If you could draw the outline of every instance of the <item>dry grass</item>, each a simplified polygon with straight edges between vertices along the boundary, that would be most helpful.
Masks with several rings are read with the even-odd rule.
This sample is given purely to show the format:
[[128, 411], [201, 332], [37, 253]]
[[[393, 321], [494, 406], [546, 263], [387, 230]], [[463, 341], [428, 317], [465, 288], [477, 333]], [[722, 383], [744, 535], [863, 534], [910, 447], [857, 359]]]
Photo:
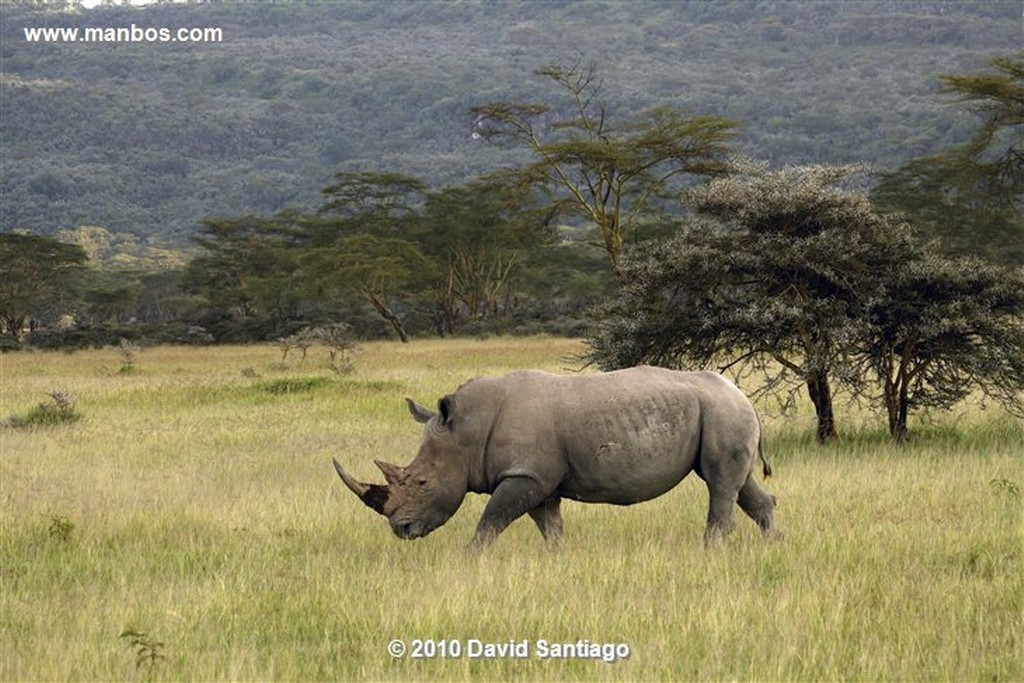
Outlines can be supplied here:
[[[115, 351], [0, 356], [0, 417], [27, 410], [56, 388], [74, 394], [82, 421], [38, 429], [0, 429], [0, 680], [423, 679], [1021, 680], [1022, 668], [1022, 427], [1002, 412], [971, 407], [936, 420], [903, 449], [889, 445], [866, 414], [846, 408], [846, 441], [823, 450], [808, 442], [809, 414], [766, 417], [768, 449], [777, 473], [767, 486], [779, 497], [784, 541], [765, 544], [745, 517], [723, 548], [709, 552], [700, 546], [707, 493], [696, 478], [654, 502], [630, 508], [565, 504], [566, 540], [560, 552], [547, 551], [529, 520], [519, 521], [482, 555], [464, 549], [486, 499], [473, 495], [450, 522], [425, 540], [402, 542], [339, 484], [329, 461], [339, 455], [356, 475], [376, 479], [373, 457], [407, 463], [419, 442], [419, 429], [407, 416], [401, 397], [411, 395], [427, 405], [472, 376], [529, 367], [565, 370], [578, 344], [556, 338], [365, 345], [356, 357], [356, 374], [335, 376], [313, 351], [305, 364], [280, 365], [274, 346], [145, 349], [130, 374], [119, 373]], [[528, 640], [533, 649], [527, 659], [393, 659], [385, 649], [393, 638], [501, 642]], [[540, 659], [539, 640], [627, 643], [632, 656], [618, 662]], [[161, 658], [140, 665], [119, 634], [129, 628], [146, 633]]]

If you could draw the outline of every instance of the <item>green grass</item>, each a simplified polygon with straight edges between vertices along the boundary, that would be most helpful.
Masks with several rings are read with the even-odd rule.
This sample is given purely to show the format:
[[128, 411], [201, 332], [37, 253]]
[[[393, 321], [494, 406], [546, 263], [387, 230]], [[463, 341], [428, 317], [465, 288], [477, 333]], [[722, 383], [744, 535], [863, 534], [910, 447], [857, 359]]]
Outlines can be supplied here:
[[[919, 427], [911, 444], [900, 448], [885, 440], [879, 416], [844, 406], [841, 443], [823, 449], [811, 443], [809, 406], [792, 416], [765, 415], [767, 450], [777, 474], [766, 485], [780, 500], [776, 521], [787, 535], [778, 543], [764, 542], [745, 516], [724, 546], [707, 552], [701, 544], [707, 492], [695, 477], [656, 501], [628, 508], [565, 503], [566, 538], [559, 552], [548, 551], [529, 519], [519, 520], [483, 554], [465, 550], [486, 498], [471, 495], [453, 519], [426, 539], [403, 542], [344, 488], [329, 463], [335, 455], [358, 477], [378, 480], [373, 457], [407, 464], [421, 438], [401, 399], [409, 394], [427, 406], [471, 377], [526, 367], [566, 370], [579, 346], [563, 339], [499, 339], [364, 345], [355, 358], [356, 372], [338, 376], [312, 353], [305, 363], [280, 364], [277, 347], [155, 348], [139, 353], [132, 374], [120, 374], [112, 351], [8, 354], [0, 357], [0, 417], [23, 413], [57, 390], [73, 393], [79, 421], [29, 429], [0, 428], [0, 680], [412, 680], [457, 679], [884, 680], [1017, 681], [1023, 678], [1022, 424], [1000, 411], [969, 405]], [[535, 655], [525, 659], [393, 659], [385, 648], [394, 638], [502, 642], [529, 640]], [[627, 643], [632, 655], [621, 662], [537, 658], [539, 641]], [[140, 657], [139, 641], [159, 657]]]

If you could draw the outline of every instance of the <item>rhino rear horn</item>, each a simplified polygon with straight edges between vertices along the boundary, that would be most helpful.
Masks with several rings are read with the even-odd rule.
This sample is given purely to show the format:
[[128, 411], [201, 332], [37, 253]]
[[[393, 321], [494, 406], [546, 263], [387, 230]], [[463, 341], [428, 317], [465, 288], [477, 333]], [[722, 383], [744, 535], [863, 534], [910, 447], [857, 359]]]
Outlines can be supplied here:
[[382, 472], [389, 485], [400, 485], [404, 479], [404, 468], [384, 461], [376, 460], [374, 462]]
[[384, 507], [390, 495], [389, 487], [375, 484], [367, 484], [357, 480], [347, 473], [337, 459], [332, 459], [335, 469], [346, 486], [364, 502], [369, 507], [380, 514], [384, 514]]

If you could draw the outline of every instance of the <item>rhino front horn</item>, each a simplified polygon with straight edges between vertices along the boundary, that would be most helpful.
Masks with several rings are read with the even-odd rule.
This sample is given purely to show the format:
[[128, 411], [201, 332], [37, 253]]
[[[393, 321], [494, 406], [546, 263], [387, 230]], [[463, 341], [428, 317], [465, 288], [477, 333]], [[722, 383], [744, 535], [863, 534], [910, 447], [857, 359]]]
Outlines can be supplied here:
[[363, 501], [363, 503], [380, 514], [384, 514], [383, 510], [390, 494], [389, 487], [375, 484], [367, 484], [357, 480], [347, 473], [337, 459], [332, 458], [335, 469], [346, 486]]

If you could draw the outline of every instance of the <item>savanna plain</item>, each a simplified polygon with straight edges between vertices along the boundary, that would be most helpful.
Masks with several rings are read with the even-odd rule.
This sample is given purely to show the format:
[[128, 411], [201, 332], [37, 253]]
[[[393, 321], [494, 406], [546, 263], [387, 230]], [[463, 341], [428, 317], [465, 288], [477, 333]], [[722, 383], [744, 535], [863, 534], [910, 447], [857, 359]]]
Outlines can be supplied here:
[[[859, 406], [842, 405], [841, 442], [820, 448], [811, 441], [813, 418], [809, 403], [784, 416], [770, 403], [760, 403], [774, 475], [765, 486], [779, 498], [776, 520], [785, 538], [767, 542], [741, 513], [734, 533], [719, 548], [702, 548], [707, 491], [694, 475], [656, 501], [625, 508], [564, 502], [565, 538], [559, 550], [548, 549], [529, 519], [519, 520], [483, 553], [466, 548], [487, 498], [470, 495], [452, 520], [423, 540], [403, 541], [344, 487], [330, 465], [335, 456], [363, 480], [380, 480], [373, 458], [405, 464], [414, 456], [422, 433], [406, 412], [405, 395], [428, 406], [469, 378], [527, 368], [576, 372], [580, 342], [544, 337], [364, 344], [353, 356], [354, 371], [338, 374], [320, 349], [282, 361], [278, 347], [146, 348], [125, 371], [113, 349], [0, 356], [0, 418], [25, 414], [56, 390], [73, 395], [77, 422], [0, 429], [0, 681], [27, 680], [891, 680], [1022, 681], [1024, 430], [1019, 420], [978, 400], [915, 423], [912, 442], [898, 447], [885, 438], [882, 418]], [[538, 642], [626, 644], [630, 656], [613, 660], [540, 657]], [[529, 644], [527, 658], [470, 658], [466, 645], [471, 641]], [[415, 659], [409, 655], [414, 640], [459, 642], [462, 656]], [[387, 648], [397, 638], [407, 647], [405, 657], [393, 657]]]

